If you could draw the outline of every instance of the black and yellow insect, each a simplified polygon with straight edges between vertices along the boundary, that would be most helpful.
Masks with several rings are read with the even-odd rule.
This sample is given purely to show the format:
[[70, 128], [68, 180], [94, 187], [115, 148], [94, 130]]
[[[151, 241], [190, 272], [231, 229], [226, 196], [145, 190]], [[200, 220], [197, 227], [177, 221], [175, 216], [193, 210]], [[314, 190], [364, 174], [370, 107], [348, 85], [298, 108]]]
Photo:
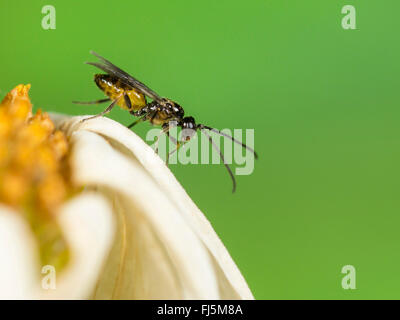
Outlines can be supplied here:
[[[107, 74], [96, 74], [93, 79], [97, 85], [105, 94], [109, 98], [88, 102], [73, 102], [80, 104], [96, 104], [111, 101], [111, 103], [104, 111], [97, 115], [86, 118], [82, 121], [86, 121], [109, 113], [115, 105], [127, 110], [134, 116], [139, 118], [127, 127], [131, 128], [139, 122], [148, 121], [154, 125], [162, 125], [162, 130], [177, 146], [173, 152], [177, 150], [182, 144], [170, 136], [168, 131], [174, 126], [180, 127], [185, 130], [184, 141], [183, 143], [189, 141], [195, 134], [199, 130], [206, 135], [213, 147], [218, 151], [220, 156], [232, 179], [234, 192], [236, 188], [236, 184], [234, 176], [221, 151], [212, 139], [207, 130], [211, 131], [228, 138], [252, 152], [257, 159], [257, 155], [253, 149], [230, 136], [218, 130], [202, 124], [196, 124], [194, 117], [184, 117], [184, 110], [179, 104], [167, 98], [163, 98], [145, 85], [116, 66], [95, 52], [91, 51], [92, 54], [99, 58], [100, 62], [86, 62], [102, 70]], [[152, 101], [148, 103], [146, 98], [150, 98]]]

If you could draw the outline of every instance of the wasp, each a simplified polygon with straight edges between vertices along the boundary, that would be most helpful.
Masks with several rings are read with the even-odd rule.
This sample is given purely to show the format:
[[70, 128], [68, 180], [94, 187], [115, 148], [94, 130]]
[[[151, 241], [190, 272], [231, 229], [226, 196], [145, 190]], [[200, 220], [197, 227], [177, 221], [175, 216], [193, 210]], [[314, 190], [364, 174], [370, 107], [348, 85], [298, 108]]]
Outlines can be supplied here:
[[[99, 117], [108, 113], [117, 105], [131, 114], [138, 118], [127, 127], [130, 128], [141, 122], [148, 121], [153, 125], [160, 125], [162, 129], [160, 134], [164, 133], [176, 144], [176, 148], [167, 155], [169, 156], [185, 143], [189, 141], [198, 131], [202, 132], [208, 139], [213, 147], [218, 151], [220, 157], [232, 180], [234, 193], [236, 189], [236, 183], [235, 178], [229, 166], [225, 161], [223, 154], [207, 131], [210, 131], [230, 139], [253, 153], [257, 160], [258, 154], [251, 148], [227, 134], [216, 129], [202, 124], [197, 124], [192, 116], [186, 116], [183, 108], [176, 102], [170, 99], [162, 97], [138, 80], [113, 64], [95, 52], [89, 51], [101, 61], [99, 62], [86, 62], [86, 64], [92, 65], [102, 70], [106, 74], [94, 74], [94, 80], [99, 89], [103, 91], [107, 98], [88, 102], [73, 102], [79, 104], [98, 104], [107, 102], [111, 102], [107, 108], [102, 112], [94, 116], [89, 117], [82, 120], [85, 121]], [[169, 130], [175, 126], [179, 127], [186, 132], [182, 143], [181, 143], [169, 135]], [[147, 98], [151, 99], [151, 103], [147, 101]]]

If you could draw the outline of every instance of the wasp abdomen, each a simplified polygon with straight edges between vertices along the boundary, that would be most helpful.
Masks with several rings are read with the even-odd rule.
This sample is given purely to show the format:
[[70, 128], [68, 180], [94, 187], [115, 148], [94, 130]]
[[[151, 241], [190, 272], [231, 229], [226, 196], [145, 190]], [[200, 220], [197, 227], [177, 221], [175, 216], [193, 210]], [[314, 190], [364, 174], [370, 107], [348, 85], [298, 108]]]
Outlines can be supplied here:
[[[112, 100], [118, 99], [117, 104], [122, 108], [131, 111], [136, 111], [142, 109], [146, 104], [146, 98], [142, 93], [120, 81], [118, 78], [111, 76], [107, 74], [97, 74], [94, 76], [94, 80], [98, 87]], [[128, 95], [130, 102], [130, 107], [125, 100], [124, 95]]]

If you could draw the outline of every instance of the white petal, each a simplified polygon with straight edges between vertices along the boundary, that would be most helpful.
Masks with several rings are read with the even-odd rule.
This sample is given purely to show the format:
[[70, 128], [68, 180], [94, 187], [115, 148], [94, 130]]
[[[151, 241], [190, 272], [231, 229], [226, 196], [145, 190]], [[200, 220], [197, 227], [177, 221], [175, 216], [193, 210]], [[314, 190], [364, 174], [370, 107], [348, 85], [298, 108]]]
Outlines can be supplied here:
[[0, 205], [0, 300], [5, 299], [33, 299], [35, 291], [38, 287], [40, 271], [39, 266], [36, 243], [32, 233], [25, 221], [18, 213], [7, 207]]
[[[129, 292], [134, 295], [129, 298], [153, 298], [218, 299], [219, 295], [213, 267], [206, 249], [179, 214], [178, 210], [154, 181], [138, 163], [133, 161], [111, 147], [109, 143], [97, 134], [83, 130], [74, 133], [71, 138], [74, 148], [72, 155], [73, 169], [77, 183], [86, 185], [101, 186], [111, 190], [119, 196], [119, 203], [125, 210], [126, 225], [131, 226], [125, 230], [125, 242], [130, 241], [130, 250], [125, 250], [125, 254], [131, 255], [125, 262], [123, 273], [125, 280], [118, 283], [125, 287], [121, 292]], [[172, 285], [165, 286], [165, 281]]]
[[56, 269], [56, 289], [42, 289], [38, 297], [42, 299], [82, 299], [89, 298], [91, 293], [94, 289], [112, 245], [115, 226], [112, 209], [108, 203], [103, 197], [96, 194], [88, 193], [84, 193], [67, 202], [60, 211], [58, 217], [59, 223], [70, 249], [71, 259], [65, 270], [62, 270], [59, 274]]
[[193, 202], [171, 172], [154, 152], [144, 141], [130, 130], [116, 122], [107, 118], [98, 118], [84, 122], [79, 121], [85, 117], [77, 117], [66, 119], [58, 116], [59, 125], [70, 134], [75, 131], [83, 130], [87, 130], [95, 132], [104, 136], [116, 147], [128, 154], [135, 161], [139, 161], [152, 178], [154, 182], [162, 189], [162, 193], [168, 196], [168, 197], [175, 207], [177, 212], [197, 235], [208, 249], [216, 269], [220, 298], [225, 299], [253, 299], [253, 296], [243, 277], [224, 246], [216, 234], [208, 220]]
[[93, 294], [93, 299], [183, 299], [183, 292], [179, 278], [176, 274], [176, 268], [169, 257], [164, 245], [157, 236], [150, 224], [142, 217], [144, 216], [140, 209], [132, 205], [132, 201], [124, 201], [122, 196], [117, 194], [113, 195], [114, 203], [114, 210], [117, 214], [118, 218], [118, 227], [114, 244], [106, 266]]

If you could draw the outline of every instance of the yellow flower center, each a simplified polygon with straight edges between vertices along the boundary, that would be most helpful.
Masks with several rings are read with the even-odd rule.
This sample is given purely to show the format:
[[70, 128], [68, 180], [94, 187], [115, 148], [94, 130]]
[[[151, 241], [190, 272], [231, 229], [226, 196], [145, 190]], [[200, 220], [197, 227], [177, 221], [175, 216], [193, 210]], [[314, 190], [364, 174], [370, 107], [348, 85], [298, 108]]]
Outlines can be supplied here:
[[38, 240], [42, 265], [50, 264], [57, 268], [62, 268], [68, 261], [68, 248], [55, 218], [56, 211], [62, 203], [75, 192], [70, 179], [68, 157], [69, 146], [66, 138], [62, 132], [56, 129], [48, 114], [38, 110], [36, 114], [32, 116], [32, 106], [28, 94], [31, 85], [17, 85], [3, 100], [0, 105], [0, 202], [12, 207], [23, 213]]

